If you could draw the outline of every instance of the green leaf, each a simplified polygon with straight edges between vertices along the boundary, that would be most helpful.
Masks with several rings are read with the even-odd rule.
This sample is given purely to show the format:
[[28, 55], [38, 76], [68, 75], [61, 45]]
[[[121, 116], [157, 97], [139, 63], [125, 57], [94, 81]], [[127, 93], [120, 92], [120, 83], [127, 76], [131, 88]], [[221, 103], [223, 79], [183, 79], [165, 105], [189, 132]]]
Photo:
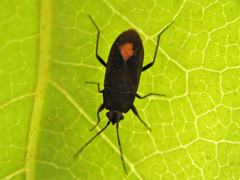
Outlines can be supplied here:
[[[240, 4], [238, 0], [200, 1], [152, 1], [131, 0], [122, 1], [110, 0], [106, 1], [100, 0], [62, 0], [50, 1], [0, 0], [0, 135], [0, 179], [191, 179], [240, 179], [240, 172], [240, 72]], [[125, 118], [120, 124], [119, 133], [128, 174], [124, 173], [120, 156], [115, 127], [111, 125], [99, 136], [74, 160], [73, 155], [89, 140], [107, 124], [106, 109], [100, 114], [101, 122], [94, 131], [89, 131], [97, 122], [97, 110], [103, 100], [95, 85], [85, 83], [85, 81], [99, 82], [101, 90], [103, 87], [105, 68], [96, 60], [95, 53], [97, 31], [87, 14], [90, 14], [101, 30], [98, 53], [106, 62], [112, 43], [122, 31], [133, 28], [139, 32], [145, 48], [144, 64], [152, 62], [158, 34], [169, 24], [175, 22], [162, 34], [155, 65], [142, 74], [138, 92], [141, 96], [153, 92], [167, 95], [163, 97], [152, 96], [142, 100], [136, 99], [134, 103], [141, 118], [152, 128], [150, 133], [132, 112], [124, 114]]]

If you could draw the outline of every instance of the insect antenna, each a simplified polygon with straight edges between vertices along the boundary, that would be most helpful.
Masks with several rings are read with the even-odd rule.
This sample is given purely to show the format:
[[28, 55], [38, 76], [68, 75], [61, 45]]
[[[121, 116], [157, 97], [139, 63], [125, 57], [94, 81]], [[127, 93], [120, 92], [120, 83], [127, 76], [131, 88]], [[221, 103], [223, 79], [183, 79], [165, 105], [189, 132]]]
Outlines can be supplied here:
[[86, 146], [91, 143], [91, 140], [92, 142], [95, 138], [96, 137], [100, 134], [109, 126], [110, 122], [109, 120], [107, 124], [101, 131], [100, 131], [91, 139], [77, 152], [73, 157], [74, 158], [83, 151]]
[[124, 159], [123, 157], [121, 145], [118, 131], [118, 122], [116, 125], [117, 135], [119, 147], [121, 156], [122, 164], [125, 172], [127, 175], [127, 172]]

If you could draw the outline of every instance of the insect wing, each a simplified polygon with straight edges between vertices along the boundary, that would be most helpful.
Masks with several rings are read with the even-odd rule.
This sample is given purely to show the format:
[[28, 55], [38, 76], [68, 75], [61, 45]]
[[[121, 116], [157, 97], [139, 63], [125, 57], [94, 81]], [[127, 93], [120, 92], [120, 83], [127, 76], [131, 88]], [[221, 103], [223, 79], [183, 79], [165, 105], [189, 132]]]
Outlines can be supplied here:
[[132, 29], [124, 32], [120, 34], [113, 44], [109, 55], [105, 77], [105, 87], [108, 87], [114, 90], [125, 92], [132, 92], [136, 93], [138, 86], [141, 74], [144, 54], [144, 51], [141, 39], [137, 32]]

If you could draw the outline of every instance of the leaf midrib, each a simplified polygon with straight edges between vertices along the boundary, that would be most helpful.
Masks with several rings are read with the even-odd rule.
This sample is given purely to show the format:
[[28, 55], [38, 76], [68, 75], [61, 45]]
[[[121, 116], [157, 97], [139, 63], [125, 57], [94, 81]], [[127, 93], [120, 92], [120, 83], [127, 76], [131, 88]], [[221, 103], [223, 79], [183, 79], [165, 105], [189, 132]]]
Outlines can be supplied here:
[[26, 168], [27, 176], [26, 174], [27, 179], [36, 179], [35, 176], [36, 157], [39, 129], [39, 125], [41, 118], [41, 114], [46, 90], [46, 86], [48, 81], [49, 75], [49, 70], [51, 57], [50, 55], [51, 43], [52, 17], [52, 1], [50, 0], [46, 1], [41, 1], [39, 18], [40, 16], [39, 37], [39, 56], [37, 70], [38, 74], [37, 75], [37, 81], [35, 92], [35, 96], [32, 113], [31, 120], [29, 135], [28, 140], [28, 144], [25, 170]]

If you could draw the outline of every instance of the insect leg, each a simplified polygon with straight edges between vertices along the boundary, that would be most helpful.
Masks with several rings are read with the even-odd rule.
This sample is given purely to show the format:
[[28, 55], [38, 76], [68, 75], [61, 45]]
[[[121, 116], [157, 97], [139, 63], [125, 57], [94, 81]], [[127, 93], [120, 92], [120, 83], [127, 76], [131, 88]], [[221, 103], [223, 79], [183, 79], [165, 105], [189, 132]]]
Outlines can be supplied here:
[[99, 83], [95, 82], [84, 82], [87, 84], [97, 84], [99, 93], [103, 93], [103, 90], [100, 90], [100, 86]]
[[[99, 114], [104, 108], [104, 103], [102, 103], [97, 112], [98, 121], [96, 125], [91, 129], [90, 130], [91, 132], [94, 128], [95, 130], [95, 127], [99, 124], [100, 120]], [[103, 93], [103, 90], [100, 90], [100, 86], [99, 83], [95, 82], [84, 82], [86, 83], [93, 84], [97, 84], [98, 88], [98, 91], [101, 93]]]
[[158, 38], [155, 52], [154, 57], [152, 62], [146, 65], [142, 68], [142, 71], [144, 71], [148, 69], [154, 64], [157, 53], [158, 48], [161, 34], [170, 26], [173, 22], [169, 24], [158, 36]]
[[90, 131], [94, 130], [99, 123], [100, 121], [99, 113], [105, 108], [104, 105], [104, 103], [102, 103], [97, 112], [98, 121], [96, 125], [91, 129], [90, 130]]
[[97, 29], [98, 33], [97, 35], [96, 50], [96, 57], [102, 65], [106, 67], [106, 63], [98, 54], [98, 45], [99, 41], [100, 31], [97, 25], [94, 21], [90, 15], [88, 15], [93, 23]]
[[139, 119], [146, 127], [148, 129], [151, 131], [151, 130], [147, 125], [140, 117], [138, 114], [137, 110], [134, 105], [133, 105], [131, 109], [133, 112]]
[[154, 93], [150, 93], [144, 96], [143, 97], [137, 94], [136, 95], [137, 98], [142, 99], [143, 99], [151, 95], [165, 96], [165, 95]]
[[94, 137], [96, 137], [100, 134], [107, 128], [110, 123], [110, 121], [108, 121], [107, 125], [100, 131], [90, 140], [76, 153], [73, 157], [75, 158], [78, 154], [82, 152], [85, 147], [93, 140], [96, 138]]
[[127, 174], [127, 172], [124, 160], [122, 153], [122, 150], [119, 136], [118, 129], [119, 128], [118, 125], [119, 123], [116, 124], [117, 135], [119, 147], [120, 151], [121, 157], [123, 168], [126, 174]]

